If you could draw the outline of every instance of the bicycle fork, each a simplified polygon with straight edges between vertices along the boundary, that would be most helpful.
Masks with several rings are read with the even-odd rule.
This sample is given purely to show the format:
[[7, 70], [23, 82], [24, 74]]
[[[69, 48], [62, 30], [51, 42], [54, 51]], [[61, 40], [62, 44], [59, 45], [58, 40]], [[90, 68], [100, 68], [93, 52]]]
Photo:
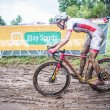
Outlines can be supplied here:
[[58, 73], [61, 66], [61, 65], [62, 64], [58, 63], [53, 73], [51, 78], [50, 79], [51, 82], [54, 82], [56, 78], [56, 76]]

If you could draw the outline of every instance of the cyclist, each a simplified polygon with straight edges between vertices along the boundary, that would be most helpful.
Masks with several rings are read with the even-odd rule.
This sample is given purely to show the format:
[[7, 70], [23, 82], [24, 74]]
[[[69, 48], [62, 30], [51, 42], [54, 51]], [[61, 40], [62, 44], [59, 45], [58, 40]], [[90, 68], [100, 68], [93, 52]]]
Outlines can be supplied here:
[[[94, 68], [97, 74], [100, 74], [100, 68], [98, 64], [95, 60], [96, 57], [99, 52], [100, 49], [105, 37], [104, 36], [103, 30], [100, 28], [99, 27], [99, 26], [95, 24], [90, 20], [82, 18], [72, 18], [68, 16], [65, 12], [62, 13], [58, 14], [55, 18], [55, 22], [60, 29], [62, 30], [66, 29], [66, 34], [64, 38], [61, 42], [56, 45], [55, 47], [48, 50], [49, 53], [53, 53], [55, 52], [63, 46], [68, 42], [72, 33], [72, 31], [79, 32], [83, 32], [87, 33], [87, 37], [82, 50], [81, 53], [82, 56], [86, 56], [89, 51], [89, 67], [93, 65]], [[81, 56], [80, 69], [80, 75], [83, 75], [83, 71], [86, 61], [86, 59], [82, 57]], [[91, 84], [95, 85], [103, 83], [104, 82], [99, 79], [95, 80], [97, 81], [91, 81]], [[105, 17], [104, 20], [105, 21], [107, 22], [107, 20]]]

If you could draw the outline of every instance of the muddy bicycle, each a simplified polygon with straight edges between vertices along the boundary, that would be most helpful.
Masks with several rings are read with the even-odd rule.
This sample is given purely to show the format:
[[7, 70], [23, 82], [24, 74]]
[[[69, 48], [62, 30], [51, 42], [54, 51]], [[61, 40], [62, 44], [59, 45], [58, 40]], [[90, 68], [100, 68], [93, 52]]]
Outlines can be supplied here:
[[[77, 76], [77, 80], [78, 78], [79, 82], [83, 82], [85, 79], [86, 77], [86, 83], [90, 85], [90, 88], [91, 86], [93, 90], [96, 90], [100, 92], [102, 91], [109, 90], [110, 88], [110, 58], [107, 58], [101, 59], [97, 61], [99, 64], [101, 68], [101, 73], [100, 77], [105, 83], [103, 85], [99, 85], [95, 86], [95, 87], [89, 84], [90, 79], [99, 78], [99, 77], [96, 72], [95, 72], [93, 67], [91, 67], [89, 73], [84, 74], [84, 76], [81, 76], [78, 71], [77, 71], [73, 65], [71, 65], [71, 64], [66, 57], [71, 57], [80, 59], [80, 57], [86, 58], [88, 60], [87, 56], [83, 56], [71, 54], [67, 54], [66, 55], [65, 50], [60, 50], [51, 55], [56, 60], [54, 61], [49, 61], [45, 62], [38, 67], [35, 72], [33, 78], [33, 84], [35, 88], [38, 92], [44, 96], [51, 96], [51, 97], [55, 96], [59, 96], [66, 90], [70, 83], [71, 76], [72, 74], [73, 78]], [[70, 69], [73, 72], [71, 73], [70, 74]]]

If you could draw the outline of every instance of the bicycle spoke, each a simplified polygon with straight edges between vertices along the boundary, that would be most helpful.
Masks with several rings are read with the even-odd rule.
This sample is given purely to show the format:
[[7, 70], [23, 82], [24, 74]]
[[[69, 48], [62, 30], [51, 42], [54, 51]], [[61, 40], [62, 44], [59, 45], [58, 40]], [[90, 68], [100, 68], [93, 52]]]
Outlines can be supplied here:
[[34, 81], [34, 85], [36, 89], [44, 95], [49, 95], [47, 96], [51, 95], [49, 96], [60, 94], [62, 91], [63, 93], [64, 88], [65, 90], [66, 88], [69, 84], [69, 79], [70, 81], [69, 77], [70, 78], [68, 73], [67, 72], [64, 67], [60, 68], [59, 67], [58, 73], [57, 73], [54, 81], [50, 81], [53, 79], [51, 79], [56, 67], [57, 63], [53, 63], [52, 61], [52, 64], [48, 64], [48, 63], [42, 67], [39, 71], [35, 73], [34, 78], [35, 78]]

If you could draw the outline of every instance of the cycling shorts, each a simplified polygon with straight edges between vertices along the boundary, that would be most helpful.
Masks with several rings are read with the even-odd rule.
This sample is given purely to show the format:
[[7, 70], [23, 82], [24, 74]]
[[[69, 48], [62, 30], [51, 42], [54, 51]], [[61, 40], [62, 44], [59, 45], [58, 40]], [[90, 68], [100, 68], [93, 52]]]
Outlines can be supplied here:
[[86, 45], [90, 45], [90, 49], [100, 50], [100, 49], [105, 38], [104, 34], [102, 33], [104, 32], [96, 31], [92, 33], [91, 32], [92, 38], [91, 40], [91, 37], [88, 35], [85, 42]]

